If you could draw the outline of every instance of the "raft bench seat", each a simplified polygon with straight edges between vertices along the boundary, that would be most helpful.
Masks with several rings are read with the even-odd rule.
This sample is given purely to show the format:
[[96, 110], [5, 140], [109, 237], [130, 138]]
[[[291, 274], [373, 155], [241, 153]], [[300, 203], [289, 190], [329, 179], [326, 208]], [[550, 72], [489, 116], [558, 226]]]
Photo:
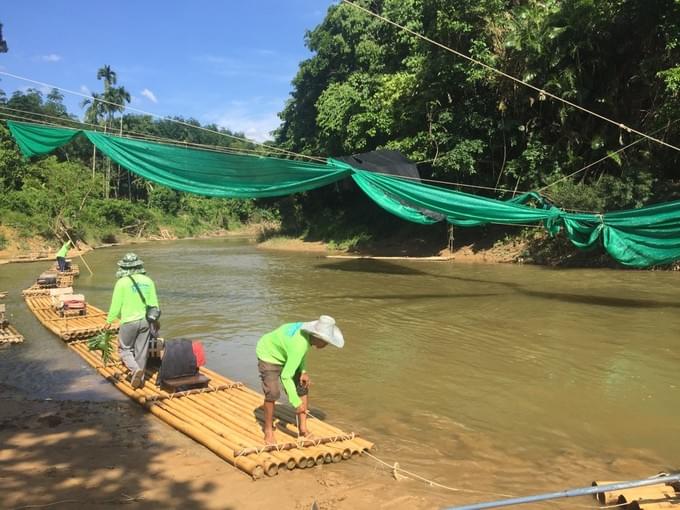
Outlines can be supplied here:
[[56, 307], [59, 297], [65, 295], [73, 295], [73, 288], [69, 286], [70, 287], [64, 287], [52, 289], [49, 289], [49, 293], [52, 299], [52, 302]]
[[63, 317], [69, 315], [85, 315], [87, 307], [84, 295], [80, 294], [74, 294], [72, 287], [65, 287], [63, 288], [50, 289], [50, 294], [53, 308]]
[[195, 375], [163, 380], [163, 385], [169, 392], [182, 391], [189, 389], [206, 388], [211, 379], [203, 374], [199, 373]]

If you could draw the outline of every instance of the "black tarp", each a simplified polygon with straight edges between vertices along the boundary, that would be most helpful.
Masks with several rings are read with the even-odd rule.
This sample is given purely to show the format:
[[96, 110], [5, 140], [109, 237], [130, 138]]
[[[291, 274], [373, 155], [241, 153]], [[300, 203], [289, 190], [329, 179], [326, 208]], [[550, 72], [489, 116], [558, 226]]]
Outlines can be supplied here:
[[416, 164], [411, 161], [398, 151], [386, 149], [379, 149], [370, 152], [334, 158], [335, 159], [344, 162], [353, 166], [353, 167], [378, 173], [405, 177], [420, 182], [420, 176]]
[[[421, 181], [419, 172], [416, 165], [398, 151], [386, 149], [378, 149], [370, 152], [334, 158], [335, 159], [349, 164], [356, 168], [364, 170], [406, 178], [413, 181]], [[425, 215], [438, 221], [445, 221], [445, 216], [439, 213], [425, 209], [403, 201], [395, 197], [395, 199], [419, 211]]]

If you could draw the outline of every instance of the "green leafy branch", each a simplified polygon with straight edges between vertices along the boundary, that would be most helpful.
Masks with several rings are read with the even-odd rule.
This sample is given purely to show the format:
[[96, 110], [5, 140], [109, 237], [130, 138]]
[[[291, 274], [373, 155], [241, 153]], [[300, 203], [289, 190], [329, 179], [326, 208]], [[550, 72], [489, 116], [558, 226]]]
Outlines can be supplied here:
[[106, 365], [111, 358], [114, 348], [113, 336], [114, 337], [113, 331], [106, 330], [88, 340], [87, 346], [90, 351], [100, 351], [103, 363]]

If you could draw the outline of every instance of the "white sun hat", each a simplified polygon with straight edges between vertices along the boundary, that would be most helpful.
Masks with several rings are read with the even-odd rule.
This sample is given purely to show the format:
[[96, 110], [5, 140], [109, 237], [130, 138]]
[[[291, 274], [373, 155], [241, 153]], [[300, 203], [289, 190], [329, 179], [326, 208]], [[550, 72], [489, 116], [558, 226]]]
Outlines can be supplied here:
[[325, 315], [321, 315], [318, 320], [303, 323], [300, 329], [336, 347], [341, 348], [344, 346], [344, 338], [342, 332], [336, 325], [335, 321], [332, 317]]

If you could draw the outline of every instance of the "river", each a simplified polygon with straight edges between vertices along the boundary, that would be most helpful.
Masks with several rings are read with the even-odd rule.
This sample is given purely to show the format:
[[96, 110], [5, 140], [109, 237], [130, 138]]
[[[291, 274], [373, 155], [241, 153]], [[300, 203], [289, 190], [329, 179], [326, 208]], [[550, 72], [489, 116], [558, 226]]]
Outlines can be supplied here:
[[[487, 492], [470, 500], [488, 500], [490, 492], [516, 495], [588, 484], [594, 479], [632, 479], [679, 467], [680, 443], [676, 440], [680, 416], [678, 334], [680, 330], [678, 272], [554, 269], [529, 266], [459, 264], [447, 262], [328, 259], [313, 254], [261, 251], [248, 238], [167, 242], [97, 250], [86, 257], [95, 274], [91, 277], [83, 265], [75, 286], [94, 304], [107, 310], [114, 281], [115, 263], [125, 252], [134, 250], [145, 261], [148, 273], [156, 282], [163, 312], [162, 336], [202, 339], [210, 367], [259, 389], [254, 348], [259, 336], [285, 322], [313, 320], [321, 314], [334, 315], [346, 338], [346, 348], [310, 352], [308, 362], [312, 380], [312, 411], [346, 430], [355, 431], [378, 445], [376, 455], [443, 484]], [[0, 266], [0, 290], [11, 291], [6, 301], [14, 323], [26, 337], [25, 344], [0, 349], [0, 382], [22, 387], [38, 398], [110, 399], [123, 398], [35, 320], [21, 301], [20, 289], [28, 287], [47, 264], [43, 262]]]

